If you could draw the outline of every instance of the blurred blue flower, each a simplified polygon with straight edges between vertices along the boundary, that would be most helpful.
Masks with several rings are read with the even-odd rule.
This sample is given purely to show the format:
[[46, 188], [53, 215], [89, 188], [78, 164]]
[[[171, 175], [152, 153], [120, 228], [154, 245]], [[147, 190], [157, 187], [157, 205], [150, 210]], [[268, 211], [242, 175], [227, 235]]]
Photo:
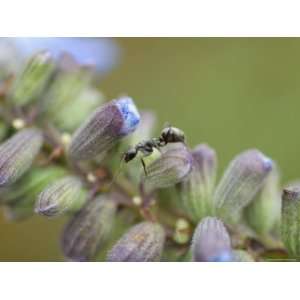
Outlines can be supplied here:
[[55, 58], [59, 57], [62, 53], [67, 52], [71, 54], [75, 58], [78, 63], [85, 64], [94, 64], [98, 72], [105, 73], [109, 71], [119, 63], [120, 59], [120, 49], [115, 41], [110, 38], [5, 38], [12, 42], [17, 49], [20, 55], [24, 58], [30, 56], [38, 51], [45, 50], [49, 50], [54, 57]]

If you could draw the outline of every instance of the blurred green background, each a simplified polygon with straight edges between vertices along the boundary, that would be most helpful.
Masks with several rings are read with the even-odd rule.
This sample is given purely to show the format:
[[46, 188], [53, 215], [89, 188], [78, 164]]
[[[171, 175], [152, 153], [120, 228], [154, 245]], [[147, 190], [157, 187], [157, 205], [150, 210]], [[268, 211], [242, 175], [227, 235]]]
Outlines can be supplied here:
[[[245, 149], [254, 147], [259, 149], [279, 163], [282, 174], [282, 182], [300, 178], [300, 140], [298, 136], [298, 118], [300, 107], [300, 38], [122, 38], [116, 39], [123, 51], [122, 64], [102, 80], [101, 87], [109, 99], [125, 92], [134, 98], [141, 109], [145, 108], [152, 109], [157, 113], [160, 127], [167, 121], [185, 131], [190, 146], [205, 142], [217, 150], [219, 162], [219, 176], [233, 156]], [[65, 222], [64, 218], [47, 220], [37, 216], [24, 222], [16, 223], [7, 223], [1, 215], [0, 224], [0, 234], [1, 238], [0, 261], [56, 261], [63, 260], [59, 246], [59, 236]]]

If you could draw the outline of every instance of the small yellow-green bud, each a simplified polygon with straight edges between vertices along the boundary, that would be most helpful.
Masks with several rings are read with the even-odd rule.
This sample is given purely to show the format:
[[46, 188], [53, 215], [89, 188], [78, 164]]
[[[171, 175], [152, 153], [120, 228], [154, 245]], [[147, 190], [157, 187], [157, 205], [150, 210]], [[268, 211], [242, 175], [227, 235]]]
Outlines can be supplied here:
[[261, 189], [252, 202], [246, 207], [245, 212], [245, 216], [248, 223], [258, 234], [263, 235], [269, 234], [273, 229], [276, 223], [280, 220], [281, 212], [281, 197], [279, 183], [279, 176], [277, 168], [274, 167], [267, 177]]

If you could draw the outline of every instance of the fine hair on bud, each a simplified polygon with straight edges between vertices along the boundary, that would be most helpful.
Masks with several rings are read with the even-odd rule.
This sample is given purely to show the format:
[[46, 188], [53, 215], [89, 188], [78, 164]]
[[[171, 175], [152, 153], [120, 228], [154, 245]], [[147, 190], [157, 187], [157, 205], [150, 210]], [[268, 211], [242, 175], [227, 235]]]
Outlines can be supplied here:
[[158, 261], [160, 258], [163, 250], [165, 239], [165, 233], [163, 228], [160, 224], [156, 223], [148, 222], [143, 222], [134, 226], [126, 233], [121, 238], [114, 246], [107, 256], [107, 261], [114, 262], [151, 262]]
[[143, 176], [142, 180], [144, 185], [145, 189], [149, 192], [156, 189], [170, 187], [175, 185], [185, 180], [191, 171], [192, 167], [192, 155], [184, 144], [180, 143], [175, 143], [177, 144], [167, 145], [164, 151], [161, 156], [148, 165], [146, 166], [147, 174]]
[[206, 216], [211, 215], [213, 203], [212, 202], [212, 195], [215, 183], [217, 166], [217, 159], [215, 151], [206, 144], [200, 144], [191, 151], [193, 159], [192, 170], [188, 177], [188, 179], [181, 184], [180, 189], [180, 194], [185, 209], [192, 219], [197, 222]]
[[15, 134], [7, 140], [0, 145], [0, 186], [8, 186], [12, 184], [18, 180], [31, 166], [34, 160], [39, 152], [43, 142], [43, 137], [42, 133], [39, 129], [32, 128], [28, 129], [24, 129]]
[[18, 75], [14, 84], [12, 88], [10, 99], [13, 105], [19, 106], [23, 106], [28, 104], [36, 100], [40, 95], [45, 88], [50, 78], [53, 73], [55, 68], [55, 64], [50, 53], [45, 51], [36, 54], [26, 63], [22, 72]]
[[133, 132], [139, 124], [140, 116], [136, 107], [132, 99], [128, 97], [123, 97], [116, 100], [113, 100], [97, 109], [96, 111], [89, 116], [85, 123], [76, 130], [73, 136], [69, 150], [69, 156], [75, 160], [84, 160], [91, 159], [108, 151], [122, 138]]
[[63, 214], [67, 211], [73, 211], [81, 207], [87, 196], [87, 192], [82, 188], [82, 182], [79, 177], [71, 176], [67, 176], [62, 178], [47, 186], [40, 194], [37, 201], [35, 209], [36, 213], [49, 217], [57, 216]]
[[288, 187], [283, 190], [282, 197], [282, 205], [281, 228], [281, 234], [282, 240], [290, 255], [290, 256], [295, 257], [298, 259], [300, 258], [300, 185], [296, 184]]
[[276, 223], [280, 221], [281, 213], [281, 195], [279, 183], [279, 175], [278, 168], [274, 165], [272, 171], [268, 175], [261, 189], [257, 194], [253, 200], [245, 209], [245, 217], [248, 223], [257, 233], [262, 235], [266, 235], [271, 233]]
[[214, 217], [206, 217], [197, 226], [193, 236], [193, 239], [191, 248], [192, 252], [193, 260], [199, 262], [220, 262], [233, 261], [231, 242], [230, 237], [223, 223], [218, 219]]
[[111, 233], [114, 223], [116, 208], [116, 204], [110, 197], [110, 195], [104, 195], [104, 194], [88, 201], [76, 215], [69, 221], [64, 230], [62, 240], [62, 247], [65, 257], [73, 261], [88, 261], [94, 258], [97, 253], [107, 241]]
[[251, 201], [263, 185], [266, 178], [273, 168], [273, 164], [272, 160], [256, 149], [252, 149], [241, 153], [231, 161], [220, 181], [214, 193], [214, 203], [218, 215], [222, 217], [226, 222], [235, 224], [240, 219], [242, 211]]

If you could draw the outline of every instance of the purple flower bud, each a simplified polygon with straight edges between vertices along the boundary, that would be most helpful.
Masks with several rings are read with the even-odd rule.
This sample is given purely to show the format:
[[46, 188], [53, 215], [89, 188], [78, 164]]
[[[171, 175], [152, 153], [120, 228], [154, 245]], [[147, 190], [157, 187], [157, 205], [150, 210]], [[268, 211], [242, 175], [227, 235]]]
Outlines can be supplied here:
[[165, 234], [164, 230], [160, 224], [148, 222], [144, 222], [138, 224], [133, 227], [117, 242], [108, 255], [107, 261], [114, 262], [149, 262], [158, 261], [160, 258], [162, 253], [165, 240]]
[[282, 197], [282, 205], [281, 228], [281, 236], [285, 246], [292, 257], [300, 258], [300, 185], [296, 184], [288, 187], [283, 190]]
[[77, 160], [84, 160], [93, 158], [98, 155], [103, 154], [111, 149], [120, 139], [133, 132], [137, 127], [140, 120], [140, 116], [132, 99], [128, 97], [124, 97], [114, 100], [97, 109], [88, 119], [74, 134], [69, 150], [70, 158]]
[[229, 165], [216, 189], [214, 196], [214, 200], [218, 215], [222, 216], [225, 221], [229, 223], [236, 223], [240, 217], [243, 208], [249, 204], [264, 183], [264, 181], [273, 168], [273, 161], [257, 150], [253, 149], [254, 150], [248, 150], [242, 153], [233, 159]]
[[80, 179], [74, 176], [67, 176], [62, 178], [47, 186], [40, 194], [37, 201], [35, 211], [40, 214], [49, 217], [57, 216], [62, 214], [68, 211], [75, 211], [79, 209], [83, 204], [87, 197], [87, 193], [82, 187], [82, 183]]
[[6, 186], [10, 185], [16, 181], [30, 168], [42, 145], [43, 141], [43, 137], [41, 131], [32, 127], [31, 129], [24, 129], [17, 133], [0, 145], [0, 186]]
[[164, 188], [172, 186], [185, 180], [191, 171], [192, 167], [192, 156], [186, 146], [181, 143], [174, 144], [165, 146], [167, 148], [158, 159], [155, 160], [147, 166], [146, 165], [147, 175], [143, 176], [143, 181], [145, 185], [145, 189], [148, 191], [154, 190], [160, 188]]
[[105, 38], [9, 38], [8, 40], [14, 44], [21, 55], [25, 58], [32, 55], [37, 52], [45, 49], [51, 52], [51, 53], [56, 59], [64, 52], [70, 53], [80, 64], [94, 64], [99, 72], [104, 73], [116, 66], [119, 62], [120, 58], [120, 49], [113, 39]]
[[111, 233], [113, 227], [116, 209], [116, 205], [114, 201], [111, 200], [109, 195], [101, 195], [87, 202], [84, 206], [70, 221], [67, 225], [63, 233], [62, 244], [64, 255], [72, 261], [86, 261], [93, 258], [108, 239]]
[[193, 240], [191, 248], [194, 261], [203, 262], [222, 262], [233, 261], [233, 257], [232, 253], [230, 237], [225, 227], [221, 221], [216, 218], [212, 217], [206, 217], [199, 223], [195, 231], [193, 236]]
[[206, 216], [210, 215], [212, 212], [212, 193], [214, 188], [216, 175], [217, 165], [217, 159], [215, 151], [206, 144], [201, 144], [196, 147], [192, 152], [193, 160], [192, 170], [187, 180], [181, 185], [180, 192], [183, 203], [185, 208], [187, 212], [195, 222], [197, 222]]

